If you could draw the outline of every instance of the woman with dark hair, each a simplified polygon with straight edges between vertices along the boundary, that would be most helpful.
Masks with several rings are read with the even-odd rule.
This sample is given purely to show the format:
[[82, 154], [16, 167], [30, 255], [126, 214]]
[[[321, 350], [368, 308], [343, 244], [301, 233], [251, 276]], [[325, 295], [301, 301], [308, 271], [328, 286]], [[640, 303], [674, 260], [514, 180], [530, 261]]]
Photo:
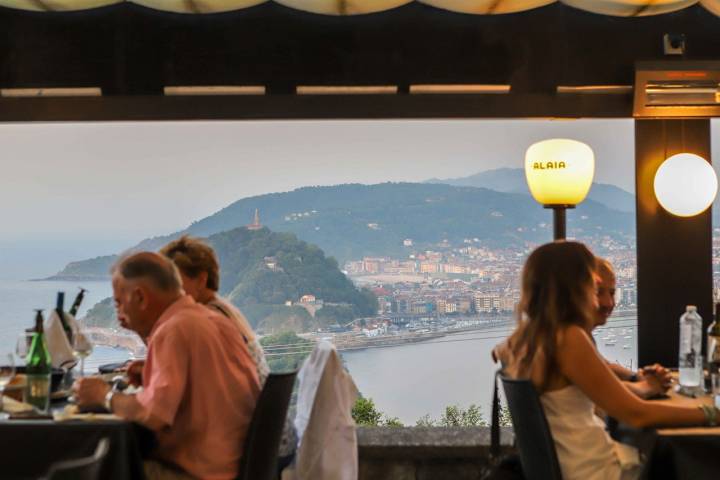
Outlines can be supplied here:
[[718, 412], [714, 407], [681, 407], [643, 400], [630, 392], [610, 369], [595, 347], [590, 335], [598, 306], [596, 290], [596, 258], [582, 243], [561, 241], [544, 245], [533, 251], [527, 260], [522, 273], [521, 296], [518, 308], [518, 325], [502, 352], [506, 375], [515, 378], [529, 378], [538, 392], [552, 433], [564, 480], [636, 479], [640, 475], [640, 464], [637, 451], [629, 446], [614, 442], [606, 432], [604, 423], [594, 414], [595, 405], [621, 422], [638, 427], [654, 425], [698, 425], [715, 423]]

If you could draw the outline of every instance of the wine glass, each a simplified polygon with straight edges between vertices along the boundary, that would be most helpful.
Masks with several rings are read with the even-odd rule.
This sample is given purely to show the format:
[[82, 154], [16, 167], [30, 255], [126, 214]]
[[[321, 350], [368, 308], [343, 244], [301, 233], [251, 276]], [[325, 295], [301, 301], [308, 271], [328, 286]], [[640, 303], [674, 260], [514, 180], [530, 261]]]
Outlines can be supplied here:
[[32, 340], [33, 334], [32, 332], [25, 332], [20, 334], [17, 340], [16, 347], [16, 355], [24, 361], [29, 351]]
[[0, 420], [5, 420], [9, 418], [9, 415], [3, 412], [4, 399], [3, 398], [5, 387], [11, 382], [15, 375], [15, 368], [14, 357], [12, 353], [0, 356], [0, 361], [3, 365], [0, 365]]
[[75, 333], [73, 339], [73, 350], [76, 357], [80, 359], [80, 377], [84, 377], [84, 362], [85, 358], [91, 354], [93, 350], [93, 346], [92, 344], [85, 334], [78, 330]]

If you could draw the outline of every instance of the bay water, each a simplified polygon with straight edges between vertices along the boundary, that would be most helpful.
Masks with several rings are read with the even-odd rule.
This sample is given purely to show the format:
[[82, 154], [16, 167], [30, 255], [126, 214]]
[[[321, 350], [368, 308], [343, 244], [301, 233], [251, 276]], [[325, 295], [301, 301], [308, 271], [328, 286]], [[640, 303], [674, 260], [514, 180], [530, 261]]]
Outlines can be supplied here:
[[[447, 405], [455, 405], [465, 409], [472, 404], [479, 405], [486, 419], [489, 419], [493, 374], [497, 367], [492, 362], [490, 355], [491, 349], [511, 332], [512, 324], [471, 332], [456, 333], [425, 342], [393, 347], [371, 348], [363, 350], [342, 352], [345, 364], [363, 396], [372, 398], [378, 409], [391, 417], [398, 417], [405, 425], [413, 425], [424, 414], [439, 420]], [[100, 282], [13, 281], [2, 280], [0, 284], [0, 355], [13, 352], [19, 334], [33, 325], [34, 309], [43, 308], [47, 315], [54, 307], [58, 290], [66, 292], [66, 306], [70, 306], [80, 286], [89, 290], [77, 317], [81, 317], [96, 303], [112, 294], [110, 281]], [[620, 321], [610, 321], [607, 326], [598, 330], [595, 336], [600, 351], [608, 360], [636, 367], [636, 344], [634, 319], [624, 319]], [[123, 361], [129, 358], [129, 353], [124, 349], [96, 346], [86, 362], [86, 372], [92, 372], [101, 364]]]
[[[70, 308], [80, 287], [87, 289], [84, 300], [78, 313], [80, 319], [94, 304], [112, 295], [111, 281], [90, 282], [40, 281], [11, 280], [0, 280], [0, 355], [14, 352], [18, 337], [25, 329], [34, 326], [35, 309], [43, 308], [45, 319], [55, 307], [57, 291], [65, 291], [65, 309]], [[129, 358], [128, 352], [123, 349], [101, 346], [96, 346], [91, 354], [85, 361], [86, 371], [96, 370], [97, 365], [125, 360]], [[21, 362], [20, 358], [15, 361]]]
[[[345, 364], [362, 395], [372, 399], [379, 410], [389, 417], [397, 417], [404, 425], [413, 426], [424, 415], [439, 421], [447, 406], [456, 405], [464, 410], [472, 404], [480, 407], [485, 420], [489, 422], [494, 374], [498, 367], [491, 359], [491, 349], [509, 335], [513, 327], [510, 323], [505, 329], [493, 327], [489, 330], [450, 335], [430, 341], [400, 346], [369, 349], [342, 353]], [[610, 361], [629, 367], [637, 368], [636, 329], [632, 321], [610, 321], [606, 327], [597, 330], [595, 336], [598, 348], [603, 356]]]

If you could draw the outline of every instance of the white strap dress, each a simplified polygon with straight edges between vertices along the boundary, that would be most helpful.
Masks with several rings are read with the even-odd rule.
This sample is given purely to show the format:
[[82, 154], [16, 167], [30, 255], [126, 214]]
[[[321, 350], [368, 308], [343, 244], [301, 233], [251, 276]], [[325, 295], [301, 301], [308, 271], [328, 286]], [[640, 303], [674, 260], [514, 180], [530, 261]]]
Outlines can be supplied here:
[[595, 415], [593, 402], [574, 384], [561, 389], [543, 393], [540, 397], [553, 438], [560, 466], [564, 480], [630, 480], [639, 478], [641, 467], [638, 451], [633, 447], [613, 441], [606, 431], [604, 422]]

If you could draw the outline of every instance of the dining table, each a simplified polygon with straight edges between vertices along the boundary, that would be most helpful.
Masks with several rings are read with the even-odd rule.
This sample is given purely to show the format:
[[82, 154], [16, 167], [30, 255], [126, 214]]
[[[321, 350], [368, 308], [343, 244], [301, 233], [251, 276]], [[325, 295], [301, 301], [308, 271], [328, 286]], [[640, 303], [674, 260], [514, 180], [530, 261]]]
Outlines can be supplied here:
[[[646, 461], [642, 478], [656, 480], [683, 480], [687, 479], [698, 480], [711, 479], [715, 480], [720, 479], [720, 426], [712, 427], [689, 427], [637, 429], [626, 425], [609, 422], [610, 433], [616, 440], [636, 446], [644, 455]], [[702, 404], [712, 405], [714, 400], [711, 394], [701, 393], [694, 397], [682, 395], [672, 389], [665, 395], [652, 401], [671, 405], [697, 407]]]
[[14, 419], [0, 420], [0, 478], [10, 480], [21, 480], [38, 479], [44, 476], [52, 464], [59, 461], [75, 459], [92, 455], [101, 439], [105, 438], [109, 439], [109, 450], [102, 463], [99, 478], [110, 480], [144, 480], [143, 461], [155, 447], [155, 438], [151, 431], [140, 425], [110, 415], [94, 414], [63, 414], [66, 404], [53, 404], [54, 418]]

